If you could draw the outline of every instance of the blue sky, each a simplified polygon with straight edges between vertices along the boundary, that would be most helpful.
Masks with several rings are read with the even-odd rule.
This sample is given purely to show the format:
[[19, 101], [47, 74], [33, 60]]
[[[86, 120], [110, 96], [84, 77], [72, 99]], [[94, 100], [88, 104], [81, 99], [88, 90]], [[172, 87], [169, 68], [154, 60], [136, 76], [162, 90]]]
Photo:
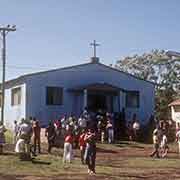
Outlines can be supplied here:
[[88, 45], [95, 39], [102, 45], [98, 48], [97, 55], [101, 57], [101, 62], [107, 64], [113, 64], [121, 58], [129, 55], [138, 54], [149, 51], [154, 48], [170, 50], [180, 51], [180, 25], [179, 21], [180, 17], [180, 13], [179, 9], [180, 5], [180, 0], [90, 0], [31, 0], [27, 1], [23, 0], [0, 0], [1, 4], [0, 9], [0, 25], [13, 24], [17, 25], [17, 31], [9, 33], [7, 37], [7, 79], [13, 78], [23, 74], [44, 70], [78, 64], [88, 62], [93, 53], [92, 48]]

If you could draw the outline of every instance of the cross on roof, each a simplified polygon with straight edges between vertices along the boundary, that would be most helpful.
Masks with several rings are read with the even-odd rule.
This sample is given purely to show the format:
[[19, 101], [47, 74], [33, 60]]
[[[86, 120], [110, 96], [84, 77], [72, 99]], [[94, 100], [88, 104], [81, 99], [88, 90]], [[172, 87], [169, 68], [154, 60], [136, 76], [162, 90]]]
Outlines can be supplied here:
[[96, 47], [101, 45], [99, 44], [97, 44], [95, 39], [92, 44], [91, 42], [90, 45], [93, 46], [94, 53], [94, 57], [96, 57]]

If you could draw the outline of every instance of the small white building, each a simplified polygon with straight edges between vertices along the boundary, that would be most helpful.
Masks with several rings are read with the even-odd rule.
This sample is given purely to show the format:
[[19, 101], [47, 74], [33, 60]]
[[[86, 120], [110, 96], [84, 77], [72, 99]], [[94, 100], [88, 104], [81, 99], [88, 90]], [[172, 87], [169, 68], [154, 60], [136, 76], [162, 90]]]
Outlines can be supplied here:
[[169, 104], [169, 107], [171, 107], [171, 114], [172, 120], [176, 122], [176, 126], [179, 122], [180, 124], [180, 99], [178, 99]]

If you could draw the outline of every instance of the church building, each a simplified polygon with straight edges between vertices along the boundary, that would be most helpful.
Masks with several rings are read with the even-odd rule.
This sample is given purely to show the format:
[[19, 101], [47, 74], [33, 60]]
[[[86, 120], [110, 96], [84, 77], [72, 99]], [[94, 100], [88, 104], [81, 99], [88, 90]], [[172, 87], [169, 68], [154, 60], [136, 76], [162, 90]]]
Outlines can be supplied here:
[[14, 120], [20, 121], [21, 118], [35, 117], [40, 120], [41, 124], [45, 126], [51, 120], [57, 119], [63, 115], [68, 115], [73, 114], [78, 117], [86, 106], [92, 111], [96, 111], [102, 109], [111, 112], [121, 112], [124, 108], [127, 120], [132, 120], [133, 113], [135, 113], [142, 124], [146, 124], [150, 116], [154, 114], [154, 84], [150, 82], [140, 79], [130, 74], [118, 70], [112, 67], [100, 63], [98, 57], [93, 57], [89, 63], [82, 64], [69, 67], [56, 69], [47, 71], [29, 74], [18, 77], [18, 78], [7, 81], [5, 87], [5, 123], [8, 127], [12, 127]]

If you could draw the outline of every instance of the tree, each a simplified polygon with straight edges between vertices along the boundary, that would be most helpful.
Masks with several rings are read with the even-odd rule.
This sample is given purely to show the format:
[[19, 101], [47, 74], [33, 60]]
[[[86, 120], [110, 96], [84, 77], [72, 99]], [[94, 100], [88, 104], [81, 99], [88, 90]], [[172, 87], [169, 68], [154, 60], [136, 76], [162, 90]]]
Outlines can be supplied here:
[[166, 118], [166, 119], [170, 117], [170, 115], [168, 105], [173, 99], [178, 97], [178, 94], [180, 97], [180, 58], [178, 58], [174, 59], [173, 57], [169, 57], [164, 50], [159, 50], [155, 49], [148, 53], [145, 53], [141, 55], [136, 55], [119, 60], [116, 62], [115, 67], [121, 70], [122, 71], [127, 72], [136, 76], [142, 79], [151, 81], [155, 83], [156, 83], [156, 114], [158, 118], [159, 119]]

